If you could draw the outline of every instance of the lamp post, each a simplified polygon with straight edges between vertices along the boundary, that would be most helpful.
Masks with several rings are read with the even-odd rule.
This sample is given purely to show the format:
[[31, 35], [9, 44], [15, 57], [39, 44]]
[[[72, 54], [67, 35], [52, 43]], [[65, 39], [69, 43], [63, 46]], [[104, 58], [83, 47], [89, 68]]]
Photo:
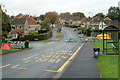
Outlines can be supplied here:
[[92, 26], [91, 24], [92, 29], [91, 32], [92, 30], [91, 34], [92, 39], [93, 41], [93, 33], [94, 35], [93, 30], [93, 12], [89, 12], [89, 14], [92, 14], [92, 23], [91, 21]]

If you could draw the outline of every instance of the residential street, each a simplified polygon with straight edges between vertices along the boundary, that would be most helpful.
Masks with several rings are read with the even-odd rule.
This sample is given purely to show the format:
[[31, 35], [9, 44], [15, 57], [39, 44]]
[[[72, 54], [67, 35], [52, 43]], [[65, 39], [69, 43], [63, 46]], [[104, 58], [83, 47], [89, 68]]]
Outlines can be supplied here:
[[[73, 29], [65, 27], [64, 28], [63, 26], [62, 31], [64, 35], [64, 38], [61, 40], [55, 40], [51, 42], [32, 42], [31, 41], [30, 46], [34, 48], [28, 50], [24, 50], [20, 52], [13, 53], [7, 54], [2, 56], [2, 67], [1, 66], [0, 68], [2, 68], [2, 73], [3, 78], [51, 78], [53, 77], [58, 73], [53, 71], [56, 71], [72, 56], [78, 49], [81, 45], [83, 43], [67, 42], [66, 43], [65, 38], [70, 37], [74, 38], [78, 38], [78, 32], [73, 30]], [[54, 39], [53, 37], [52, 39]]]

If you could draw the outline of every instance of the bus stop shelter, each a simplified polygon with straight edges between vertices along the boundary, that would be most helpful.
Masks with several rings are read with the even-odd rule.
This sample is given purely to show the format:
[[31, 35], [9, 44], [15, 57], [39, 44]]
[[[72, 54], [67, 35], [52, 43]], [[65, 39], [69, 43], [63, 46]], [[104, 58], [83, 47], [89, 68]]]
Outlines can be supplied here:
[[120, 31], [117, 27], [113, 26], [109, 26], [107, 27], [103, 30], [103, 35], [107, 34], [108, 36], [109, 34], [109, 37], [103, 36], [103, 53], [106, 54], [113, 54], [118, 55], [120, 52], [119, 48], [120, 50], [119, 39], [120, 34], [119, 36], [120, 32]]

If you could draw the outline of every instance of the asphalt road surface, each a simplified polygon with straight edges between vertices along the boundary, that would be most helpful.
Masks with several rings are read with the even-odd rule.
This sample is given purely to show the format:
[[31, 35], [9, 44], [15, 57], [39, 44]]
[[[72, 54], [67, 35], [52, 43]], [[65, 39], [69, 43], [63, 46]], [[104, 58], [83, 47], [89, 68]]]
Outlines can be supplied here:
[[31, 42], [30, 44], [33, 48], [28, 50], [24, 50], [20, 52], [13, 53], [7, 54], [2, 56], [2, 66], [0, 66], [0, 67], [2, 70], [2, 77], [5, 78], [53, 78], [58, 72], [57, 72], [60, 67], [74, 54], [81, 45], [83, 43], [67, 42], [66, 43], [65, 38], [70, 37], [74, 38], [78, 38], [78, 32], [73, 29], [65, 27], [64, 28], [63, 26], [62, 31], [64, 35], [64, 38], [62, 40], [49, 42]]

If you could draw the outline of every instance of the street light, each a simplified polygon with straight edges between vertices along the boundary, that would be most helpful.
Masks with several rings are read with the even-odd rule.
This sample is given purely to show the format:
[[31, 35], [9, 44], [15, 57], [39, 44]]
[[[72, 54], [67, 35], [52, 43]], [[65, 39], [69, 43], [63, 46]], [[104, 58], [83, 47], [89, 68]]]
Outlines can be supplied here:
[[93, 30], [93, 12], [89, 12], [89, 14], [92, 14], [92, 20], [91, 24], [92, 22], [91, 28], [92, 26], [92, 31], [91, 29], [92, 32], [91, 33], [92, 41], [93, 39], [93, 33], [94, 35]]

